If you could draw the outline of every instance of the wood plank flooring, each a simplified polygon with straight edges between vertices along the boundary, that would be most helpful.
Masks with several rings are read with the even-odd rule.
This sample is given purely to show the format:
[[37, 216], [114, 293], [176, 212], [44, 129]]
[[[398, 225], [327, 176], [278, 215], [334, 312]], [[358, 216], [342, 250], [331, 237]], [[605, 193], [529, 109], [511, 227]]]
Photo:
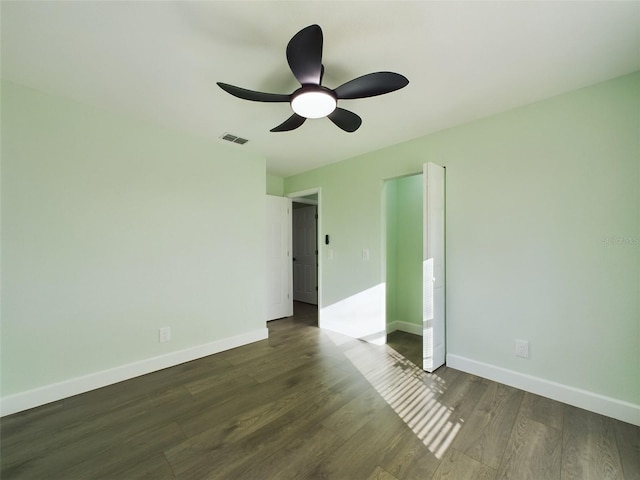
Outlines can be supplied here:
[[387, 346], [378, 347], [318, 329], [315, 307], [296, 303], [294, 317], [269, 322], [269, 339], [3, 418], [0, 422], [0, 475], [1, 479], [121, 479], [303, 479], [396, 480], [533, 479], [537, 480], [612, 479], [640, 480], [640, 428], [445, 367], [430, 375], [419, 369], [421, 338], [395, 331]]

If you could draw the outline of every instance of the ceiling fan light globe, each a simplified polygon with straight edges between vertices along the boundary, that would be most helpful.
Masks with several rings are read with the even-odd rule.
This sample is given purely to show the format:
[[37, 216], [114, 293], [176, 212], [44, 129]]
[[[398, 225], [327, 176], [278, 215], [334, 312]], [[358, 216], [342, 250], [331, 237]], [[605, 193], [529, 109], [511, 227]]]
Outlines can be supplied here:
[[333, 112], [337, 106], [337, 100], [328, 90], [313, 90], [302, 90], [293, 97], [291, 101], [291, 107], [295, 113], [303, 117], [312, 119], [325, 117]]

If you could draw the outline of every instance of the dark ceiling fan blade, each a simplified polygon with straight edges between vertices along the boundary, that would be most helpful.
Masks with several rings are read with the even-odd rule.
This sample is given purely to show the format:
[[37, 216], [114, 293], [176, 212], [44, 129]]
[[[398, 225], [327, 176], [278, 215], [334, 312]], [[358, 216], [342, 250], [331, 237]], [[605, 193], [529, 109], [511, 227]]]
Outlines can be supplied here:
[[354, 132], [361, 126], [362, 120], [359, 116], [352, 112], [341, 108], [336, 108], [328, 117], [334, 124], [345, 131], [350, 132]]
[[217, 85], [224, 90], [232, 95], [242, 99], [263, 102], [290, 102], [290, 95], [286, 94], [279, 94], [259, 92], [238, 87], [217, 81]]
[[338, 99], [353, 99], [371, 97], [391, 92], [405, 87], [409, 82], [407, 78], [402, 75], [391, 72], [377, 72], [362, 76], [345, 83], [333, 90]]
[[295, 77], [302, 85], [311, 84], [320, 84], [322, 73], [322, 60], [323, 38], [322, 30], [319, 26], [314, 24], [303, 29], [296, 34], [289, 42], [287, 46], [286, 53], [287, 59], [291, 70]]
[[306, 118], [294, 113], [291, 117], [290, 117], [284, 122], [276, 127], [273, 128], [269, 131], [273, 132], [277, 132], [290, 131], [295, 129], [301, 126], [305, 122]]

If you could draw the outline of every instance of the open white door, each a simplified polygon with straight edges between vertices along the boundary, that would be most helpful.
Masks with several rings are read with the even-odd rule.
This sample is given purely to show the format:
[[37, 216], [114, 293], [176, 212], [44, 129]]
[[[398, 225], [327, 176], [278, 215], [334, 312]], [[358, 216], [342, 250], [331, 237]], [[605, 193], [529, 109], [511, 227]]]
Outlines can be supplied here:
[[293, 315], [292, 281], [291, 246], [292, 233], [291, 228], [291, 199], [267, 195], [266, 207], [267, 227], [267, 243], [266, 247], [267, 265], [267, 321]]
[[423, 197], [424, 202], [423, 209], [423, 320], [423, 369], [431, 373], [445, 363], [445, 171], [444, 167], [431, 163], [426, 163], [423, 169], [424, 184]]

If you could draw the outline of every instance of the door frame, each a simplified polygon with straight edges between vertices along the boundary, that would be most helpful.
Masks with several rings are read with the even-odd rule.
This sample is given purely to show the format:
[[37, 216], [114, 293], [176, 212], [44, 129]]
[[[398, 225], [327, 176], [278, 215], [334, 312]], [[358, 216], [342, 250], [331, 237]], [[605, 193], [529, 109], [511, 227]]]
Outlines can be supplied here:
[[323, 300], [322, 289], [323, 267], [323, 258], [324, 254], [322, 238], [322, 202], [321, 187], [315, 187], [313, 188], [307, 189], [286, 194], [285, 196], [293, 201], [297, 198], [317, 194], [317, 215], [318, 215], [316, 232], [318, 249], [318, 267], [317, 265], [318, 285], [318, 327], [322, 329], [322, 312]]

